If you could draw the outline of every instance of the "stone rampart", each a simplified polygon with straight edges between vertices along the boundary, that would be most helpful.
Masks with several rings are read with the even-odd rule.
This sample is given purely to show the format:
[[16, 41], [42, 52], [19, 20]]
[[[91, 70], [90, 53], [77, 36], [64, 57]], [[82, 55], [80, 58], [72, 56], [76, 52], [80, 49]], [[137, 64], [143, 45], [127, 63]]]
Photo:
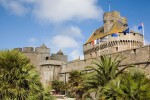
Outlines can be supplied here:
[[[144, 47], [137, 48], [126, 50], [120, 52], [109, 54], [107, 54], [107, 56], [111, 56], [112, 58], [118, 56], [119, 54], [119, 57], [124, 58], [125, 58], [120, 65], [121, 66], [133, 64], [134, 65], [149, 63], [150, 57], [150, 45], [146, 45], [148, 46], [142, 46]], [[84, 70], [84, 67], [93, 64], [91, 63], [95, 61], [95, 59], [99, 59], [99, 57], [95, 57], [97, 58], [93, 58], [82, 60], [80, 60], [72, 62], [67, 63], [63, 65], [62, 64], [62, 69], [61, 73], [71, 72], [73, 70]]]

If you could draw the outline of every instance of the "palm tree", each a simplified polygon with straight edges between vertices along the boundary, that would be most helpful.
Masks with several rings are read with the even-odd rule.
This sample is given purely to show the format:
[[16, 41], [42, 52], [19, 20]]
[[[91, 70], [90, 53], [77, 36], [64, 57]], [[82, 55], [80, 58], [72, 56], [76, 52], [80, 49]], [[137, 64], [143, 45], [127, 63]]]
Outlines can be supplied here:
[[83, 77], [84, 73], [80, 71], [75, 71], [77, 70], [73, 71], [69, 74], [69, 80], [67, 84], [68, 84], [68, 90], [71, 94], [75, 96], [77, 100], [80, 100], [81, 99], [83, 94], [86, 90], [83, 84], [83, 79], [84, 81]]
[[24, 100], [28, 99], [33, 100], [33, 98], [37, 100], [38, 99], [42, 99], [44, 96], [44, 90], [40, 81], [39, 81], [40, 79], [38, 74], [34, 66], [30, 64], [30, 60], [25, 57], [21, 52], [13, 50], [8, 50], [6, 51], [0, 51], [0, 99], [3, 100]]
[[123, 72], [123, 71], [127, 68], [132, 66], [127, 66], [122, 69], [119, 70], [119, 65], [123, 59], [118, 60], [118, 55], [116, 58], [112, 59], [111, 57], [101, 56], [99, 61], [98, 59], [97, 62], [92, 63], [95, 65], [93, 66], [88, 66], [85, 68], [89, 68], [93, 70], [94, 71], [92, 71], [87, 74], [92, 76], [88, 77], [85, 80], [86, 85], [90, 88], [89, 89], [85, 94], [86, 95], [93, 92], [96, 92], [96, 97], [99, 98], [100, 98], [102, 90], [105, 85], [109, 83], [109, 81], [110, 81], [118, 77], [118, 75], [122, 74]]
[[133, 69], [129, 71], [129, 72], [122, 75], [121, 76], [121, 77], [116, 80], [111, 81], [105, 88], [104, 95], [105, 93], [106, 99], [115, 100], [150, 100], [150, 81], [143, 72], [142, 72], [138, 70]]

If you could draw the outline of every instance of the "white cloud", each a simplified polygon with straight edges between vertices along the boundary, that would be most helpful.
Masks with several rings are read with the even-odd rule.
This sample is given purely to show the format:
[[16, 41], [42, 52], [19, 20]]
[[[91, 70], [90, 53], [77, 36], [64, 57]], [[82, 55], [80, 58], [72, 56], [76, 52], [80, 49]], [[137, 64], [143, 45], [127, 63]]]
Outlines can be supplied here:
[[0, 0], [0, 5], [6, 9], [10, 12], [17, 15], [22, 15], [28, 12], [29, 12], [35, 16], [39, 21], [53, 23], [58, 23], [62, 22], [67, 21], [90, 19], [102, 19], [103, 11], [101, 8], [96, 5], [96, 2], [97, 4], [98, 0]]
[[53, 23], [66, 21], [77, 19], [95, 19], [101, 17], [102, 19], [103, 10], [100, 8], [96, 6], [96, 2], [99, 0], [37, 0], [35, 7], [33, 11], [36, 17], [41, 20], [44, 21], [55, 22]]
[[70, 26], [72, 27], [62, 27], [59, 29], [55, 31], [56, 35], [52, 36], [54, 37], [48, 38], [45, 40], [44, 41], [45, 44], [50, 48], [51, 48], [51, 52], [54, 53], [55, 53], [59, 50], [62, 50], [64, 53], [65, 54], [69, 56], [69, 60], [77, 59], [80, 55], [80, 59], [81, 59], [85, 58], [83, 57], [82, 48], [83, 40], [83, 36], [81, 32], [80, 28], [79, 28], [75, 26]]
[[61, 34], [69, 36], [75, 38], [80, 38], [80, 39], [84, 38], [84, 37], [79, 27], [74, 26], [70, 26], [65, 28], [64, 28], [61, 30], [60, 31]]
[[84, 58], [83, 54], [78, 50], [80, 49], [77, 49], [73, 50], [69, 55], [72, 57], [70, 58], [74, 60], [77, 59], [84, 59]]
[[16, 0], [0, 0], [0, 5], [4, 7], [4, 8], [8, 10], [12, 13], [16, 15], [20, 15], [19, 16], [24, 14], [28, 12], [28, 8], [24, 7], [24, 5], [20, 2]]
[[[62, 49], [63, 50], [67, 53], [71, 55], [71, 59], [74, 59], [79, 57], [80, 55], [80, 58], [83, 58], [82, 50], [82, 46], [84, 39], [82, 32], [79, 27], [73, 26], [70, 23], [70, 26], [65, 26], [67, 25], [62, 23], [69, 21], [74, 22], [78, 21], [91, 19], [102, 20], [103, 12], [103, 10], [98, 6], [95, 4], [99, 1], [97, 0], [0, 0], [0, 6], [4, 7], [6, 9], [10, 12], [17, 15], [22, 15], [27, 14], [34, 15], [31, 17], [36, 17], [34, 18], [41, 22], [46, 22], [52, 24], [56, 24], [58, 25], [54, 26], [54, 30], [57, 29], [56, 33], [54, 36], [50, 37], [45, 37], [48, 39], [44, 39], [45, 44], [54, 51]], [[32, 38], [27, 41], [32, 44], [36, 44], [37, 43], [37, 39], [36, 38]], [[60, 24], [64, 25], [62, 26], [64, 27], [55, 27], [60, 25]]]
[[57, 35], [53, 35], [55, 36], [49, 38], [45, 40], [45, 43], [54, 48], [64, 49], [68, 48], [67, 49], [77, 48], [81, 46], [78, 45], [80, 45], [84, 37], [83, 36], [79, 27], [74, 26], [71, 26], [67, 27], [60, 27], [56, 29], [54, 33]]
[[52, 45], [56, 46], [56, 47], [61, 49], [62, 48], [75, 48], [79, 46], [79, 44], [72, 38], [68, 36], [60, 35], [56, 35], [58, 36], [54, 36], [51, 41], [52, 43]]
[[17, 0], [23, 3], [34, 3], [38, 0]]
[[37, 39], [33, 37], [34, 38], [30, 38], [28, 41], [31, 43], [33, 43], [37, 42]]

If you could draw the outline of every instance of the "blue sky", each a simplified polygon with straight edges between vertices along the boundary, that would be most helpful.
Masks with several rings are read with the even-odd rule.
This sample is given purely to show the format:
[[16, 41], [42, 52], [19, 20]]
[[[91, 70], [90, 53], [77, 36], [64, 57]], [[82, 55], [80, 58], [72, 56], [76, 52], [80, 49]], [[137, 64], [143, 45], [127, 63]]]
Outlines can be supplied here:
[[[79, 57], [83, 58], [82, 47], [85, 42], [96, 28], [98, 28], [103, 25], [102, 17], [104, 12], [108, 11], [108, 0], [0, 0], [0, 49], [10, 49], [18, 47], [26, 47], [31, 46], [36, 47], [44, 44], [51, 49], [51, 53], [55, 53], [61, 49], [65, 54], [69, 56], [69, 60], [75, 59]], [[149, 31], [150, 33], [150, 5], [149, 7], [150, 1], [148, 0], [111, 0], [111, 11], [115, 10], [120, 12], [122, 16], [127, 18], [130, 29], [137, 31], [138, 25], [142, 22], [144, 22], [145, 30], [145, 38], [148, 44], [150, 40]]]

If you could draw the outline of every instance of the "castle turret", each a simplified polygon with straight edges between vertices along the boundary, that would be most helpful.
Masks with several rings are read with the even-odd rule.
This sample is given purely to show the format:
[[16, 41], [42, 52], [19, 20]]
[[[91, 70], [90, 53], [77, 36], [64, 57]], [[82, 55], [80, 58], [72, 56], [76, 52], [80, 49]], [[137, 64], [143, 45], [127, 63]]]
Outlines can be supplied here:
[[58, 54], [52, 54], [51, 57], [52, 60], [55, 60], [67, 62], [68, 57], [65, 55], [63, 53], [60, 49], [57, 53]]
[[121, 22], [125, 25], [127, 24], [127, 19], [125, 17], [121, 17], [119, 12], [115, 11], [111, 12], [104, 13], [103, 19], [104, 25], [104, 33], [107, 33], [111, 28], [116, 21], [120, 21]]
[[45, 46], [45, 44], [44, 44], [42, 45], [40, 46], [42, 47], [37, 47], [35, 48], [35, 52], [40, 53], [50, 54], [50, 49]]

